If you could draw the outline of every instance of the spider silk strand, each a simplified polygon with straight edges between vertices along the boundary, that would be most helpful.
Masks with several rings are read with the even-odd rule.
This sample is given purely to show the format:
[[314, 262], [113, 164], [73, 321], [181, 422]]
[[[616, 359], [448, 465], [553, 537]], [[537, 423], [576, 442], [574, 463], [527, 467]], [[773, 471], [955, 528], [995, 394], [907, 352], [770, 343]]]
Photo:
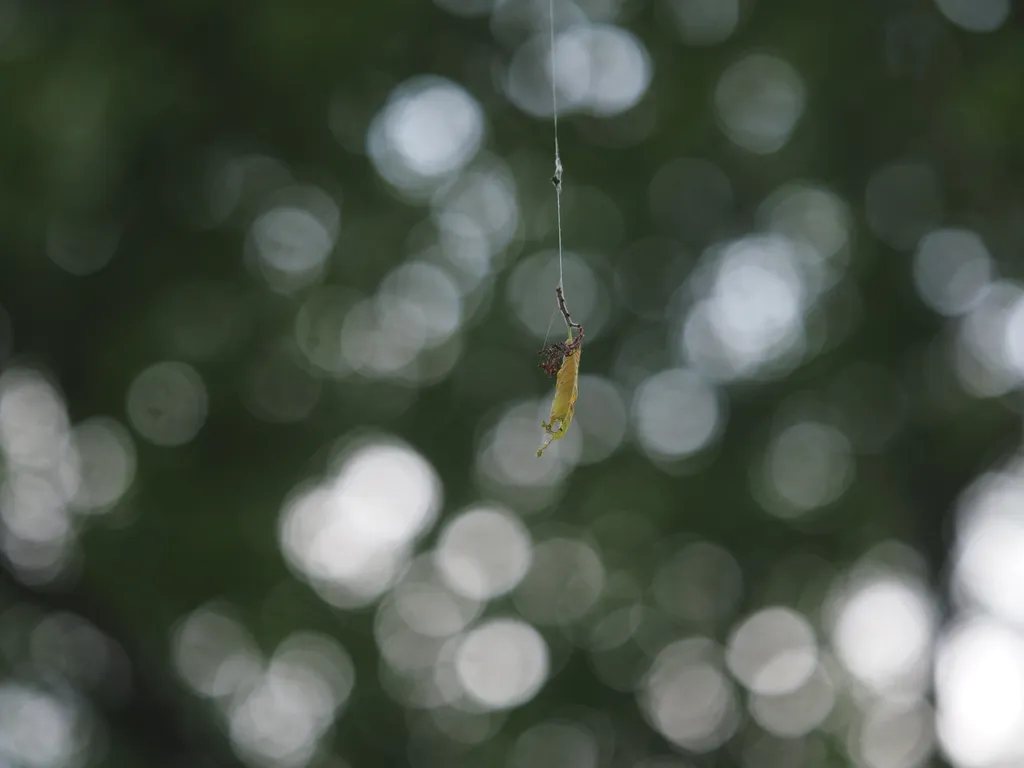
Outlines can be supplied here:
[[554, 0], [549, 0], [550, 59], [554, 145], [554, 155], [555, 171], [553, 180], [556, 191], [556, 217], [558, 240], [558, 260], [559, 276], [558, 287], [564, 290], [563, 277], [563, 241], [561, 211], [561, 200], [563, 167], [560, 155], [558, 136], [557, 70], [556, 65]]

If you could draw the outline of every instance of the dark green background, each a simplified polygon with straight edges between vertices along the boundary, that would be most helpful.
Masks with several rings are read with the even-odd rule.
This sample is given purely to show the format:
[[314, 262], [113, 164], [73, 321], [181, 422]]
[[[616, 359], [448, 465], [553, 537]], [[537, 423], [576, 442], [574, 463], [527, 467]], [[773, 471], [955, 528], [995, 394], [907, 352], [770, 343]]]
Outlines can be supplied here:
[[[238, 333], [214, 358], [193, 362], [210, 391], [210, 416], [195, 440], [180, 448], [157, 447], [135, 434], [139, 468], [130, 491], [110, 513], [80, 522], [75, 567], [42, 584], [5, 562], [0, 590], [0, 632], [21, 637], [48, 611], [76, 612], [119, 642], [131, 671], [131, 687], [118, 697], [96, 688], [82, 692], [94, 718], [89, 759], [95, 766], [238, 764], [217, 713], [178, 679], [171, 657], [170, 629], [180, 618], [211, 599], [229, 601], [265, 653], [296, 628], [320, 630], [338, 639], [356, 661], [357, 689], [325, 746], [354, 767], [394, 765], [502, 765], [513, 740], [529, 725], [582, 705], [601, 711], [632, 750], [604, 756], [609, 766], [672, 751], [641, 718], [635, 698], [608, 689], [594, 676], [582, 650], [488, 742], [471, 752], [408, 753], [412, 716], [380, 689], [372, 610], [335, 610], [289, 573], [277, 545], [277, 520], [287, 493], [323, 470], [327, 449], [348, 432], [368, 425], [401, 437], [433, 463], [444, 485], [444, 515], [485, 498], [473, 468], [484, 424], [514, 401], [545, 397], [551, 384], [535, 367], [538, 342], [517, 323], [505, 299], [507, 279], [517, 261], [554, 245], [554, 231], [529, 219], [552, 215], [550, 122], [523, 115], [496, 90], [491, 70], [510, 56], [484, 19], [460, 19], [423, 0], [254, 2], [0, 3], [0, 319], [0, 365], [44, 370], [63, 394], [72, 423], [103, 414], [125, 422], [125, 391], [139, 370], [179, 355], [164, 309], [181, 288], [202, 280], [216, 286]], [[641, 109], [654, 108], [656, 128], [638, 145], [611, 148], [593, 139], [603, 130], [597, 117], [563, 115], [560, 126], [565, 175], [566, 248], [597, 253], [623, 280], [635, 279], [653, 302], [665, 302], [665, 288], [631, 272], [628, 245], [663, 232], [651, 211], [649, 188], [656, 172], [674, 157], [708, 158], [729, 175], [735, 194], [734, 223], [749, 232], [763, 197], [785, 182], [808, 178], [843, 197], [853, 215], [851, 262], [833, 301], [852, 291], [861, 304], [850, 332], [780, 379], [727, 386], [728, 421], [712, 457], [683, 473], [654, 464], [629, 440], [606, 461], [574, 470], [559, 501], [525, 523], [569, 524], [602, 540], [593, 523], [613, 511], [635, 521], [639, 547], [619, 538], [607, 547], [619, 567], [649, 581], [645, 542], [685, 534], [709, 539], [730, 550], [744, 570], [743, 614], [771, 603], [804, 604], [806, 581], [789, 569], [798, 555], [841, 571], [877, 543], [895, 537], [922, 553], [942, 612], [955, 502], [963, 488], [1019, 444], [1018, 398], [977, 399], [963, 392], [949, 368], [923, 366], [927, 351], [948, 342], [948, 324], [917, 298], [909, 249], [895, 250], [875, 237], [864, 217], [865, 185], [883, 165], [907, 159], [931, 165], [939, 179], [944, 224], [979, 232], [1003, 276], [1021, 278], [1024, 31], [1019, 11], [993, 34], [974, 35], [954, 27], [928, 0], [871, 1], [763, 0], [743, 3], [740, 27], [725, 43], [705, 48], [685, 46], [650, 1], [626, 2], [621, 22], [648, 46], [655, 74]], [[512, 166], [524, 223], [494, 277], [483, 319], [461, 328], [462, 355], [449, 376], [424, 388], [360, 378], [325, 379], [315, 410], [294, 425], [261, 422], [240, 396], [253, 362], [293, 336], [295, 314], [307, 294], [276, 294], [244, 263], [245, 220], [204, 228], [192, 224], [209, 152], [224, 147], [276, 157], [303, 184], [330, 179], [341, 203], [340, 243], [323, 282], [368, 295], [391, 269], [410, 256], [410, 231], [427, 218], [425, 207], [398, 201], [356, 142], [343, 147], [327, 120], [335, 98], [351, 104], [356, 137], [397, 84], [428, 72], [465, 86], [486, 112], [485, 149], [502, 158], [530, 159]], [[778, 412], [798, 394], [820, 395], [853, 363], [880, 366], [897, 382], [907, 414], [883, 452], [856, 456], [856, 479], [838, 503], [792, 524], [766, 514], [749, 492], [749, 468]], [[733, 146], [715, 123], [714, 84], [725, 67], [754, 48], [785, 58], [803, 78], [807, 107], [784, 149], [762, 157]], [[56, 216], [123, 224], [115, 257], [95, 275], [69, 275], [46, 256], [47, 223]], [[640, 318], [612, 291], [611, 321], [585, 351], [583, 373], [608, 375], [624, 344], [642, 332], [664, 345], [672, 338], [666, 321]], [[625, 229], [616, 242], [603, 241], [601, 217], [572, 188], [596, 187], [618, 207]], [[7, 675], [55, 686], [54, 674], [17, 643], [2, 657]], [[812, 733], [807, 765], [853, 765], [840, 738]], [[746, 721], [729, 746], [695, 764], [741, 765], [740, 743], [756, 737], [757, 725]], [[494, 399], [464, 394], [465, 380]], [[708, 243], [688, 244], [695, 258]]]

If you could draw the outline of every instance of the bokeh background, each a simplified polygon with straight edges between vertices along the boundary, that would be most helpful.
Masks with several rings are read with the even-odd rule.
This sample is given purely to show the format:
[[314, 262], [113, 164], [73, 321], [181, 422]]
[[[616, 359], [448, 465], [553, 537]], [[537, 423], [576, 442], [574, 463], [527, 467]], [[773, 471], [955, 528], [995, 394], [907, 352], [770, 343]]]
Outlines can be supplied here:
[[[648, 768], [843, 766], [1005, 768], [1024, 765], [1024, 284], [1024, 14], [1008, 0], [443, 0], [82, 3], [0, 0], [0, 767], [129, 766]], [[551, 80], [560, 108], [566, 291], [570, 310], [587, 327], [576, 421], [541, 460], [535, 454], [552, 391], [535, 351], [564, 332], [553, 309], [557, 270]]]

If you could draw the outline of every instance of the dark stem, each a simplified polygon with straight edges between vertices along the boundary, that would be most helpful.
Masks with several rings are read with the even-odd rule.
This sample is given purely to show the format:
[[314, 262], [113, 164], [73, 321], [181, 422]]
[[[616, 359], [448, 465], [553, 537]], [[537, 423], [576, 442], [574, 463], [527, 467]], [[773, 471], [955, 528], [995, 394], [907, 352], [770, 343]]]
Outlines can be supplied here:
[[559, 308], [567, 325], [570, 329], [576, 329], [575, 335], [569, 343], [558, 341], [546, 345], [537, 353], [542, 357], [541, 368], [551, 376], [556, 376], [565, 358], [581, 347], [584, 331], [582, 324], [574, 323], [565, 305], [564, 293], [560, 284], [555, 290]]
[[578, 348], [582, 342], [583, 336], [583, 325], [573, 322], [565, 304], [564, 293], [561, 284], [556, 289], [556, 295], [559, 308], [567, 325], [571, 328], [578, 329], [574, 339], [568, 346], [568, 351]]
[[556, 289], [556, 295], [558, 302], [559, 308], [568, 326], [575, 328], [580, 328], [581, 326], [573, 322], [565, 304], [565, 300], [563, 290], [560, 284]]
[[563, 289], [561, 285], [556, 287], [556, 295], [559, 308], [567, 325], [572, 329], [578, 330], [571, 343], [567, 344], [565, 353], [567, 354], [576, 349], [581, 345], [583, 338], [583, 326], [572, 321], [571, 317], [566, 307]]

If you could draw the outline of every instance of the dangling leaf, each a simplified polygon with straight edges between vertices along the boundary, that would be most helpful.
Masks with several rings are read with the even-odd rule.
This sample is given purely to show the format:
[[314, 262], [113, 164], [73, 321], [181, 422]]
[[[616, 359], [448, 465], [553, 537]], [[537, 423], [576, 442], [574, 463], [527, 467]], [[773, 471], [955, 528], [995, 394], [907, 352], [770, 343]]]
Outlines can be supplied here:
[[554, 397], [548, 421], [541, 424], [545, 431], [544, 441], [537, 453], [538, 458], [552, 441], [559, 439], [565, 434], [573, 418], [574, 408], [578, 393], [578, 381], [580, 360], [582, 348], [581, 337], [574, 345], [570, 329], [565, 355], [557, 374]]

